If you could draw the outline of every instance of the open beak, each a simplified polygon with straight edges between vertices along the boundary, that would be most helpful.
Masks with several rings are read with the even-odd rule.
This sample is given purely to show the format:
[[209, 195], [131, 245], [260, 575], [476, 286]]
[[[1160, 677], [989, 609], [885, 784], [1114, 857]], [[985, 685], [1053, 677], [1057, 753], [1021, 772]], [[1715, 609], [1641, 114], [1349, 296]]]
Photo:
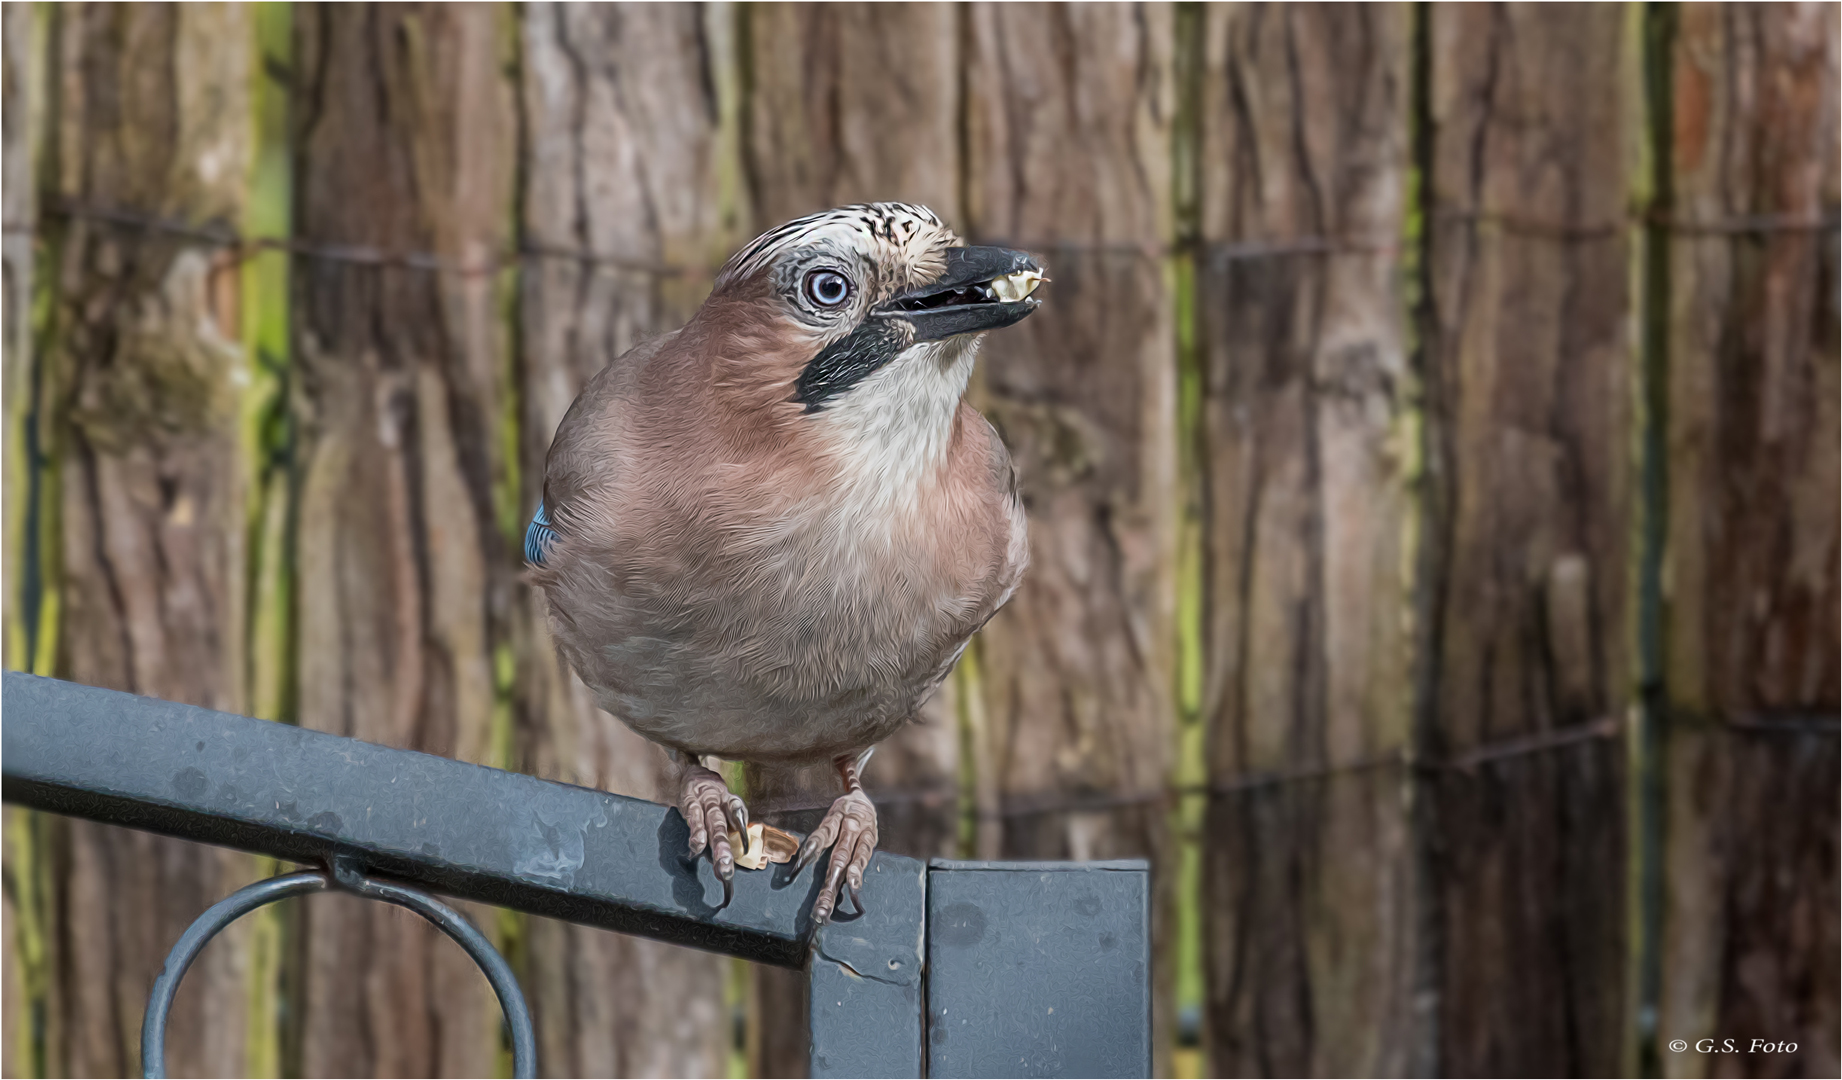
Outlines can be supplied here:
[[1045, 280], [1040, 264], [1029, 253], [994, 247], [962, 247], [946, 249], [946, 272], [933, 283], [898, 296], [875, 309], [874, 315], [911, 322], [916, 342], [940, 340], [960, 334], [981, 332], [1016, 324], [1041, 305], [1031, 294]]

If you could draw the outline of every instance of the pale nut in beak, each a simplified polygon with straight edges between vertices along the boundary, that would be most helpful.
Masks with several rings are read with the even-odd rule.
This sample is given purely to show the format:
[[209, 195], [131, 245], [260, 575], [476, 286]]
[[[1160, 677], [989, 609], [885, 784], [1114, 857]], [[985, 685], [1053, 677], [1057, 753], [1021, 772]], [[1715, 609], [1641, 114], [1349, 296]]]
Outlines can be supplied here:
[[1014, 303], [1028, 298], [1040, 285], [1045, 279], [1039, 271], [1024, 270], [997, 277], [988, 282], [987, 286], [998, 299], [1007, 303]]

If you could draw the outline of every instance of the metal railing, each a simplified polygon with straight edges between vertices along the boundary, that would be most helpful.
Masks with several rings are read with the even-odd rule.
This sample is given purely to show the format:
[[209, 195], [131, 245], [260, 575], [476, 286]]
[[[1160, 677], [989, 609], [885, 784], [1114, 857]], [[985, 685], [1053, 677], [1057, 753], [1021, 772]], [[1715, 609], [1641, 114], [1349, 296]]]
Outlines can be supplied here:
[[687, 828], [675, 809], [609, 793], [264, 721], [8, 671], [0, 698], [0, 796], [37, 809], [260, 853], [313, 868], [255, 884], [212, 907], [180, 938], [153, 988], [142, 1033], [146, 1075], [162, 1075], [165, 1012], [188, 964], [212, 935], [246, 912], [285, 896], [336, 889], [412, 908], [459, 942], [485, 971], [508, 1018], [517, 1076], [537, 1074], [531, 1018], [509, 967], [486, 938], [429, 892], [808, 971], [811, 1076], [1072, 1075], [1150, 1075], [1149, 874], [1143, 862], [1075, 864], [924, 862], [883, 852], [874, 857], [863, 882], [866, 911], [815, 928], [810, 913], [823, 875], [796, 876], [788, 863], [737, 876], [729, 904], [707, 860], [687, 859]]

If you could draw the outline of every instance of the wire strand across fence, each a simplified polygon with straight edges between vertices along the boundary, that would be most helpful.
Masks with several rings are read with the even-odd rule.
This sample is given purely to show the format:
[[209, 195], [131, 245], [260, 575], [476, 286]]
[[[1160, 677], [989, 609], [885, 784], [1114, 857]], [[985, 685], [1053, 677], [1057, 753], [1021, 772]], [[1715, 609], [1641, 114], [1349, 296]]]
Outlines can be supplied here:
[[[1574, 725], [1491, 742], [1438, 759], [1416, 759], [1406, 749], [1340, 763], [1273, 771], [1251, 772], [1209, 782], [1118, 792], [1050, 792], [1005, 796], [998, 808], [975, 808], [971, 814], [982, 820], [1000, 820], [1063, 813], [1100, 811], [1154, 803], [1174, 804], [1182, 798], [1228, 795], [1318, 781], [1384, 769], [1410, 767], [1427, 774], [1473, 774], [1486, 765], [1563, 749], [1587, 742], [1624, 737], [1627, 718], [1613, 715]], [[1735, 734], [1837, 736], [1842, 733], [1842, 717], [1811, 713], [1783, 714], [1739, 715], [1718, 723]], [[928, 808], [956, 805], [962, 792], [956, 784], [870, 791], [871, 800], [880, 807], [918, 804]], [[825, 809], [831, 802], [797, 795], [750, 801], [751, 809], [758, 814], [793, 813]]]
[[[288, 237], [245, 236], [229, 226], [196, 223], [130, 209], [63, 200], [41, 206], [43, 216], [153, 233], [223, 249], [237, 262], [268, 252], [282, 252], [298, 258], [371, 267], [411, 269], [470, 277], [491, 276], [533, 261], [562, 260], [593, 268], [639, 273], [657, 277], [711, 277], [718, 267], [668, 263], [644, 258], [527, 242], [512, 250], [469, 259], [425, 251], [394, 251], [368, 244], [325, 243]], [[1446, 209], [1433, 213], [1434, 224], [1460, 224], [1569, 243], [1602, 240], [1643, 225], [1655, 225], [1687, 239], [1837, 230], [1842, 224], [1837, 216], [1745, 215], [1709, 220], [1680, 219], [1636, 212], [1603, 222], [1550, 221], [1517, 214]], [[1398, 254], [1402, 241], [1395, 235], [1356, 236], [1310, 235], [1246, 240], [1181, 240], [1168, 244], [1138, 244], [1049, 239], [984, 238], [1010, 246], [1045, 252], [1152, 259], [1190, 253], [1212, 264], [1313, 255]], [[44, 230], [38, 223], [10, 222], [4, 224], [6, 234], [37, 236]]]

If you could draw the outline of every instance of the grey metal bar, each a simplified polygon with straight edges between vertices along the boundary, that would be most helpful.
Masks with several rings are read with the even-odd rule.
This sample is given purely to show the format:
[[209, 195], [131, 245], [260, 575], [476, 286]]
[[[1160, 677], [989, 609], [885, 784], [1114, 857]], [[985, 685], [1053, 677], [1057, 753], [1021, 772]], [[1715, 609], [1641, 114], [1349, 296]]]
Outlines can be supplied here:
[[[679, 814], [667, 807], [583, 788], [273, 723], [7, 671], [0, 696], [0, 794], [9, 802], [327, 867], [336, 855], [349, 856], [368, 876], [382, 876], [446, 895], [789, 967], [805, 966], [819, 874], [791, 878], [784, 864], [762, 872], [738, 871], [734, 901], [725, 908], [708, 860], [686, 860], [687, 831]], [[870, 912], [906, 910], [921, 863], [878, 853], [862, 892]], [[919, 918], [902, 930], [902, 942], [919, 939]]]
[[819, 933], [809, 971], [809, 1076], [817, 1080], [835, 1077], [886, 1077], [915, 1078], [924, 1076], [922, 999], [926, 901], [926, 868], [915, 860], [874, 861], [865, 876], [865, 914], [837, 917]]
[[1144, 860], [1083, 863], [972, 862], [933, 860], [928, 873], [927, 1075], [931, 1077], [1144, 1077], [1151, 1076], [1150, 873]]

